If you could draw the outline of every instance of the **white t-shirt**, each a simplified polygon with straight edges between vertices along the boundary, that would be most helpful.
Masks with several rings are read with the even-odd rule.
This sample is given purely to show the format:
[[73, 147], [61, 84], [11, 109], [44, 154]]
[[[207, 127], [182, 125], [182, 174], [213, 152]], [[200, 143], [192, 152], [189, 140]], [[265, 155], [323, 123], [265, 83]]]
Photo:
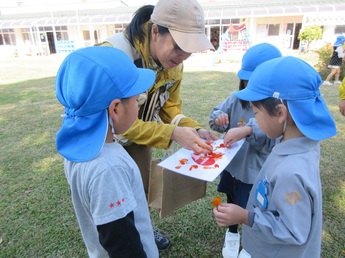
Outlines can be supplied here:
[[338, 46], [335, 51], [338, 53], [338, 57], [341, 58], [343, 58], [345, 56], [345, 52], [343, 51], [345, 51], [343, 47], [342, 46]]
[[90, 257], [108, 257], [108, 254], [99, 242], [97, 225], [102, 225], [122, 218], [132, 211], [134, 212], [135, 226], [139, 233], [145, 251], [148, 257], [159, 257], [158, 250], [154, 238], [153, 231], [146, 198], [143, 186], [141, 175], [137, 165], [120, 144], [114, 143], [105, 144], [99, 155], [91, 161], [78, 163], [69, 161], [65, 159], [65, 174], [71, 190], [72, 200], [75, 211], [84, 241]]

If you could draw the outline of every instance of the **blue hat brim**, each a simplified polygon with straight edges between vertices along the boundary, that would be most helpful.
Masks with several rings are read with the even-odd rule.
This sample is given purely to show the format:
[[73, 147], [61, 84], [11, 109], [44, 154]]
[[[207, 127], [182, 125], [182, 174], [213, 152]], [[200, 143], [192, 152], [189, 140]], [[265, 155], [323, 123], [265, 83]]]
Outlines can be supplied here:
[[311, 99], [297, 101], [288, 101], [288, 105], [290, 113], [298, 129], [308, 138], [319, 141], [332, 137], [336, 135], [336, 126], [335, 122], [330, 113], [324, 101], [319, 98]]
[[[152, 70], [144, 68], [137, 68], [138, 72], [138, 76], [135, 82], [131, 88], [126, 92], [122, 98], [129, 98], [140, 94], [144, 92], [150, 88], [153, 84], [155, 80], [156, 76], [154, 72]], [[144, 91], [142, 90], [145, 89]]]
[[83, 162], [94, 159], [99, 153], [104, 145], [108, 129], [108, 113], [106, 109], [97, 113], [82, 117], [65, 117], [61, 128], [56, 135], [56, 146], [59, 153], [68, 160], [75, 162]]
[[237, 75], [239, 79], [244, 80], [249, 80], [250, 77], [252, 73], [252, 71], [247, 71], [242, 69], [238, 71]]
[[234, 93], [235, 96], [240, 99], [247, 101], [257, 101], [268, 98], [268, 97], [270, 97], [265, 94], [261, 94], [255, 91], [253, 91], [248, 87], [247, 87], [243, 89]]

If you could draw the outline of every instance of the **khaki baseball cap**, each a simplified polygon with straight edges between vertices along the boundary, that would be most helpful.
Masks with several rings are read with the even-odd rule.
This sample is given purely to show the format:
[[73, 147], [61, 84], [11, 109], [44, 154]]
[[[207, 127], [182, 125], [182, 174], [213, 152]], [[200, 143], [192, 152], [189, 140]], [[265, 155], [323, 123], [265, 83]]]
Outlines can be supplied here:
[[214, 48], [210, 41], [205, 34], [204, 10], [196, 0], [159, 0], [156, 5], [151, 16], [151, 21], [156, 24], [168, 28], [171, 35], [178, 46], [184, 51], [188, 53], [193, 53], [205, 50], [214, 49]]

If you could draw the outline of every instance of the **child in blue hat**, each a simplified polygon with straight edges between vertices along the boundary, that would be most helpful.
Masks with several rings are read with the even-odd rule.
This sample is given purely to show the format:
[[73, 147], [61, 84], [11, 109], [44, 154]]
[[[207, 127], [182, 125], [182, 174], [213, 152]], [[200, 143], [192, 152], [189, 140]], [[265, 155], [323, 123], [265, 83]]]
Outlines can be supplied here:
[[[226, 193], [227, 199], [227, 203], [234, 203], [244, 208], [246, 207], [247, 202], [251, 188], [261, 167], [276, 142], [268, 138], [258, 127], [255, 121], [253, 112], [248, 101], [240, 100], [233, 93], [230, 96], [212, 110], [210, 115], [209, 124], [212, 129], [221, 133], [226, 133], [224, 137], [224, 145], [229, 146], [240, 139], [245, 138], [245, 142], [234, 158], [221, 174], [219, 183], [217, 189], [220, 192]], [[268, 43], [260, 43], [248, 49], [243, 56], [241, 69], [237, 73], [240, 80], [239, 85], [239, 91], [245, 88], [253, 72], [258, 65], [268, 60], [282, 56], [280, 50], [274, 46]], [[230, 258], [238, 256], [240, 245], [240, 235], [237, 224], [228, 227], [225, 235], [225, 239], [222, 252], [224, 258]]]
[[302, 257], [320, 257], [321, 250], [322, 220], [322, 193], [319, 166], [320, 154], [320, 141], [336, 135], [336, 125], [318, 89], [322, 82], [318, 72], [307, 63], [297, 58], [289, 56], [274, 59], [264, 62], [255, 69], [246, 88], [234, 94], [239, 98], [251, 102], [256, 121], [261, 129], [272, 139], [282, 136], [281, 142], [276, 145], [262, 167], [250, 193], [246, 209], [236, 205], [223, 203], [213, 210], [217, 224], [224, 227], [235, 224], [242, 223], [242, 250], [239, 257], [277, 257], [281, 258]]
[[90, 47], [75, 51], [67, 56], [59, 68], [56, 78], [56, 97], [64, 107], [64, 112], [62, 125], [56, 136], [56, 144], [58, 152], [64, 157], [64, 166], [65, 174], [71, 190], [72, 201], [81, 232], [89, 257], [158, 257], [158, 251], [154, 238], [150, 216], [139, 169], [136, 164], [120, 144], [113, 141], [113, 133], [124, 133], [134, 122], [138, 115], [138, 96], [152, 86], [156, 77], [153, 71], [146, 69], [138, 69], [126, 54], [121, 51], [111, 47]]
[[345, 45], [344, 47], [345, 37], [341, 35], [339, 36], [338, 36], [333, 46], [333, 50], [332, 54], [328, 68], [331, 68], [331, 71], [324, 82], [323, 85], [333, 85], [330, 81], [333, 76], [335, 76], [334, 85], [338, 85], [342, 82], [339, 79], [342, 63], [345, 53]]

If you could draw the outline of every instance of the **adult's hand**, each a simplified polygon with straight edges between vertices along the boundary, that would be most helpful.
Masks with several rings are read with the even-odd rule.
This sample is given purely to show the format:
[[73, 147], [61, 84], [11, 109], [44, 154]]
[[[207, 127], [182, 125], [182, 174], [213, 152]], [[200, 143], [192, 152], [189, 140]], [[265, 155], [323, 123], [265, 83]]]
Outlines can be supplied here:
[[[191, 150], [196, 153], [208, 153], [212, 151], [212, 146], [209, 145], [200, 139], [198, 132], [193, 128], [187, 127], [182, 127], [176, 126], [173, 132], [172, 136], [172, 140], [174, 140], [185, 149]], [[199, 131], [202, 130], [201, 128]]]
[[340, 112], [344, 117], [345, 115], [345, 99], [341, 100], [340, 99], [339, 108]]
[[207, 140], [208, 141], [213, 141], [219, 139], [219, 137], [215, 134], [212, 132], [205, 129], [200, 129], [197, 131], [199, 136], [202, 138]]

